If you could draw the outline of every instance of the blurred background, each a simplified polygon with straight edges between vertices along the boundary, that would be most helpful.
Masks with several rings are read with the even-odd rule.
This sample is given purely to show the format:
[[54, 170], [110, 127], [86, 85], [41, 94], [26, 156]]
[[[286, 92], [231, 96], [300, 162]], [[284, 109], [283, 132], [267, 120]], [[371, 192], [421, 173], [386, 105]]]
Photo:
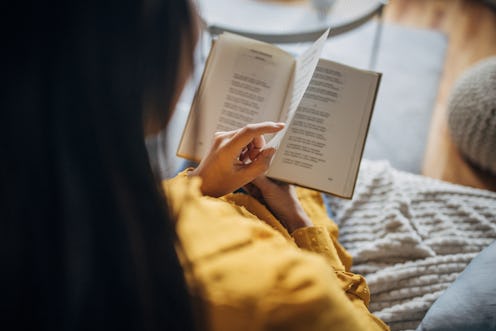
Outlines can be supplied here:
[[[491, 0], [393, 0], [387, 1], [371, 0], [196, 0], [202, 18], [204, 31], [198, 57], [197, 72], [183, 97], [169, 131], [171, 136], [166, 154], [159, 150], [157, 164], [164, 177], [170, 176], [181, 161], [173, 156], [180, 136], [211, 40], [224, 31], [233, 32], [280, 45], [284, 49], [297, 54], [319, 35], [326, 27], [331, 26], [330, 37], [321, 57], [369, 70], [374, 70], [384, 73], [363, 157], [370, 159], [385, 159], [398, 169], [468, 186], [496, 190], [496, 176], [467, 161], [458, 150], [451, 138], [447, 122], [449, 98], [457, 81], [463, 73], [479, 61], [496, 55], [496, 3]], [[159, 149], [161, 137], [148, 143], [150, 148]]]

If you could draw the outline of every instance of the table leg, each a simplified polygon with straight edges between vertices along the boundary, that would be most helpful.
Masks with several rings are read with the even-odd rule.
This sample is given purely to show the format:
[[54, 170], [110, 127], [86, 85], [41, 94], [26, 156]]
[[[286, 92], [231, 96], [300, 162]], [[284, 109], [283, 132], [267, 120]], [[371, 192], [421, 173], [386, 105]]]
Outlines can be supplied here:
[[376, 29], [373, 41], [370, 60], [369, 64], [369, 68], [370, 70], [374, 70], [376, 69], [378, 53], [383, 27], [383, 11], [384, 7], [383, 5], [377, 14], [378, 18]]

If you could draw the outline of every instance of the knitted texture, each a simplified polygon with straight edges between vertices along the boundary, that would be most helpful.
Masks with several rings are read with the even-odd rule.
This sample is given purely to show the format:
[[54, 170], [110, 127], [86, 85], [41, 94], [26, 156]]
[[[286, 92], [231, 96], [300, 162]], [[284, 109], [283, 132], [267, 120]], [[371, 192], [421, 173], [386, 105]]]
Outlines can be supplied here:
[[375, 162], [363, 160], [353, 201], [329, 197], [328, 202], [336, 215], [335, 219], [340, 228], [340, 241], [353, 256], [353, 271], [366, 277], [371, 293], [370, 310], [389, 324], [392, 330], [410, 330], [416, 328], [431, 305], [456, 278], [477, 254], [496, 239], [496, 193], [450, 184], [432, 179], [395, 170], [387, 162]]
[[492, 57], [479, 63], [463, 74], [456, 84], [450, 96], [448, 104], [448, 121], [451, 134], [453, 140], [462, 154], [475, 164], [484, 169], [496, 174], [496, 57]]

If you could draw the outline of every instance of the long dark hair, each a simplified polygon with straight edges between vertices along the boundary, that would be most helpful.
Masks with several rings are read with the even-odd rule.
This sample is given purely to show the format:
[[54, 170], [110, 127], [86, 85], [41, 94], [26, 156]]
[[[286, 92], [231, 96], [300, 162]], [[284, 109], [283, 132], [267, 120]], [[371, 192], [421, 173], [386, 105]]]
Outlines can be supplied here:
[[186, 0], [124, 1], [13, 1], [3, 4], [1, 82], [1, 190], [0, 231], [2, 275], [0, 296], [2, 321], [10, 321], [15, 329], [91, 329], [188, 330], [193, 328], [191, 307], [182, 270], [175, 251], [175, 233], [165, 200], [151, 171], [144, 143], [143, 107], [145, 103], [163, 112], [162, 121], [168, 120], [174, 92], [182, 38], [191, 38], [191, 8]]

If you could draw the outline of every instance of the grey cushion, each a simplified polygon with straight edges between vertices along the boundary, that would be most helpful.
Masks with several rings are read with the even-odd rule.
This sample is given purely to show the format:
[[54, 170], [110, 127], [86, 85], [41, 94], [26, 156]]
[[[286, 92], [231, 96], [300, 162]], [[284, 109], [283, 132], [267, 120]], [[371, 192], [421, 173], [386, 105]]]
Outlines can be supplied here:
[[496, 330], [496, 241], [480, 253], [459, 276], [456, 280], [431, 307], [422, 321], [417, 331], [440, 331], [449, 330], [453, 331], [464, 330]]
[[480, 62], [463, 74], [456, 84], [450, 95], [448, 106], [448, 121], [450, 130], [453, 140], [462, 154], [476, 165], [483, 169], [490, 171], [496, 175], [496, 57], [492, 57]]

